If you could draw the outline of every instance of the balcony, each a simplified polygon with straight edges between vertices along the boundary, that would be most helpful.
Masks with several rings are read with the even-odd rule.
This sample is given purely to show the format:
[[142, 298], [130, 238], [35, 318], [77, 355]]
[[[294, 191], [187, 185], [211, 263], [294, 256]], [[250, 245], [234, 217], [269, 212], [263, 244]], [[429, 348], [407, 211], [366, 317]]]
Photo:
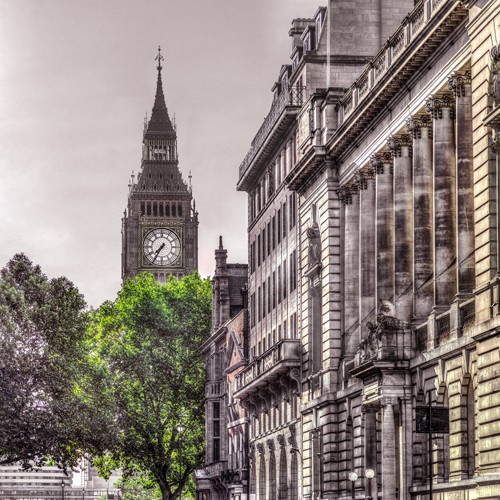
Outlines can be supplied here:
[[205, 466], [194, 471], [197, 480], [204, 479], [209, 479], [220, 478], [223, 472], [227, 467], [227, 462], [216, 462]]
[[266, 386], [291, 368], [295, 368], [300, 366], [300, 341], [295, 339], [283, 339], [257, 358], [241, 372], [236, 376], [236, 388], [235, 397], [240, 398], [245, 397], [249, 394], [254, 392], [261, 387]]
[[253, 140], [250, 149], [246, 155], [239, 168], [239, 175], [238, 190], [247, 190], [254, 175], [258, 173], [258, 166], [268, 161], [275, 152], [276, 147], [282, 139], [285, 132], [295, 120], [300, 110], [305, 98], [305, 87], [289, 87], [281, 92], [273, 104], [270, 111]]

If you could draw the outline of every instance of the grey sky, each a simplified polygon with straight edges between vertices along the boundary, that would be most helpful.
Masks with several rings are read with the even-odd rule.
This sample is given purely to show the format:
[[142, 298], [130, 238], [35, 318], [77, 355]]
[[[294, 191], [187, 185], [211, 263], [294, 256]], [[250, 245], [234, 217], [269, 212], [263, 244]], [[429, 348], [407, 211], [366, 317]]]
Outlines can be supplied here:
[[163, 81], [169, 113], [177, 118], [180, 166], [185, 178], [192, 170], [194, 195], [200, 216], [200, 274], [211, 275], [214, 267], [213, 253], [221, 233], [231, 262], [246, 262], [246, 196], [235, 191], [238, 167], [271, 104], [271, 88], [282, 64], [288, 64], [292, 41], [287, 35], [293, 17], [310, 17], [324, 1], [298, 0], [0, 0], [0, 268], [17, 252], [23, 251], [51, 277], [65, 275], [75, 283], [92, 307], [115, 297], [120, 285], [121, 239], [121, 217], [126, 204], [130, 172], [139, 170], [144, 115], [152, 109], [156, 81], [155, 58], [159, 43], [165, 58]]

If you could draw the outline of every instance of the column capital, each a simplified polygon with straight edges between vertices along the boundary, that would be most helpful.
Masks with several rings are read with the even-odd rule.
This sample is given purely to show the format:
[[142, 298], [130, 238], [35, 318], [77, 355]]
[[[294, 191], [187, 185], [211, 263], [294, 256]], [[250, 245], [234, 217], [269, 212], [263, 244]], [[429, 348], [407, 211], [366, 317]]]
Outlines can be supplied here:
[[336, 191], [339, 199], [344, 205], [349, 205], [353, 203], [353, 195], [356, 195], [358, 192], [358, 184], [353, 184], [351, 185], [340, 185]]
[[286, 442], [285, 438], [283, 434], [279, 434], [277, 437], [277, 441], [280, 446], [280, 448], [285, 448], [286, 446]]
[[363, 170], [359, 170], [354, 174], [359, 190], [364, 190], [368, 189], [368, 180], [373, 180], [375, 177], [375, 170], [372, 166], [368, 168]]
[[370, 166], [374, 169], [376, 174], [384, 174], [384, 165], [390, 165], [391, 171], [392, 174], [392, 167], [393, 163], [392, 160], [392, 156], [390, 152], [385, 151], [381, 152], [375, 153], [370, 156]]
[[260, 455], [263, 455], [265, 452], [264, 444], [263, 443], [259, 443], [255, 446], [257, 446], [257, 449]]
[[428, 128], [428, 137], [431, 138], [432, 136], [432, 119], [430, 115], [426, 114], [420, 114], [409, 116], [406, 120], [406, 131], [412, 134], [414, 139], [421, 139], [421, 128]]
[[[410, 134], [404, 134], [396, 136], [392, 135], [388, 137], [387, 142], [387, 147], [392, 154], [393, 157], [412, 156], [412, 140]], [[408, 154], [403, 155], [404, 147]]]
[[383, 408], [388, 407], [392, 407], [398, 404], [398, 400], [396, 397], [392, 397], [384, 396], [386, 397], [382, 397], [380, 401], [380, 406]]
[[471, 84], [471, 75], [470, 71], [461, 70], [454, 72], [448, 76], [448, 89], [453, 92], [455, 98], [461, 97], [465, 97], [465, 86]]
[[273, 439], [268, 439], [266, 442], [267, 445], [270, 451], [274, 451], [275, 448], [274, 441]]
[[444, 94], [436, 94], [429, 96], [426, 100], [426, 111], [432, 113], [433, 119], [441, 119], [443, 116], [442, 111], [444, 107], [450, 110], [450, 118], [454, 119], [455, 101], [453, 94], [449, 93]]

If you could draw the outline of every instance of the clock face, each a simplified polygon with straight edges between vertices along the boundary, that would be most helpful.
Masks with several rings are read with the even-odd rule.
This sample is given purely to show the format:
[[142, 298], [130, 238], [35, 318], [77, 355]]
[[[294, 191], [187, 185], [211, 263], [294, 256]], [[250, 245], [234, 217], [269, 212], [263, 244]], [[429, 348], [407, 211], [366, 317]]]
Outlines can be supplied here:
[[181, 248], [181, 244], [178, 236], [171, 230], [164, 228], [158, 228], [149, 232], [144, 239], [143, 246], [144, 257], [152, 264], [160, 266], [166, 266], [175, 262], [179, 256]]

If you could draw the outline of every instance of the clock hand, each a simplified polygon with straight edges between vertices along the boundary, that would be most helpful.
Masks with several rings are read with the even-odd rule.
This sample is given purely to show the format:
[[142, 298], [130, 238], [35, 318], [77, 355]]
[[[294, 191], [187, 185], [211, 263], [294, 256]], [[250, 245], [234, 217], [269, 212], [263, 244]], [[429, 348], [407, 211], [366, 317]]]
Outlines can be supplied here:
[[154, 262], [158, 256], [161, 250], [165, 247], [165, 243], [162, 243], [161, 245], [156, 252], [154, 257], [153, 262], [154, 264]]

